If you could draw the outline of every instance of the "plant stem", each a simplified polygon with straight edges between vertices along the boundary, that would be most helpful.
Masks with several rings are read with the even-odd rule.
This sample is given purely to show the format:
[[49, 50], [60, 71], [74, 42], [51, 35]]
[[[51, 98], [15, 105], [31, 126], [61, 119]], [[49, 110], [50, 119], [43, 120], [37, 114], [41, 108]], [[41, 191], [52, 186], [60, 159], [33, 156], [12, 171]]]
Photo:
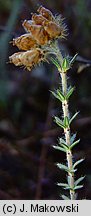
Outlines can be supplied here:
[[[69, 171], [68, 175], [70, 190], [70, 198], [71, 200], [75, 200], [75, 192], [73, 188], [74, 188], [74, 173], [72, 172], [70, 173]], [[61, 73], [59, 74], [61, 74], [62, 84], [62, 91], [65, 96], [67, 93], [67, 73], [63, 72]], [[72, 158], [72, 154], [71, 150], [68, 150], [66, 155], [67, 161], [68, 166], [69, 170], [72, 170], [73, 164]], [[66, 117], [70, 118], [69, 117], [68, 101], [66, 99], [63, 103], [62, 101], [62, 106], [64, 118]], [[70, 138], [70, 127], [65, 129], [64, 130], [65, 137], [66, 143], [69, 147], [71, 143]]]

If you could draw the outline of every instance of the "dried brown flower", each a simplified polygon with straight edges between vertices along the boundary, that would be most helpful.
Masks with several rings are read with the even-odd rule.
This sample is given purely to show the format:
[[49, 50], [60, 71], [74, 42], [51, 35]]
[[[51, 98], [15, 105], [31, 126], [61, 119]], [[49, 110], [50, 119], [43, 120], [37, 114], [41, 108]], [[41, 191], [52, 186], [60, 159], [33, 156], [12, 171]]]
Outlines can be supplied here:
[[10, 63], [12, 63], [16, 65], [17, 66], [22, 66], [26, 67], [29, 71], [33, 68], [32, 67], [44, 60], [44, 54], [42, 50], [38, 48], [33, 48], [35, 49], [32, 49], [28, 51], [24, 52], [20, 52], [16, 53], [9, 57]]
[[44, 17], [50, 21], [53, 21], [54, 19], [54, 17], [51, 11], [42, 6], [40, 6], [37, 11], [38, 12]]
[[35, 13], [36, 14], [32, 14], [32, 18], [33, 22], [37, 25], [44, 25], [44, 24], [49, 22], [49, 20], [48, 20], [40, 14], [39, 15]]
[[34, 38], [39, 45], [44, 45], [48, 43], [49, 39], [48, 33], [47, 33], [43, 27], [44, 26], [38, 25], [32, 25], [29, 21], [25, 20], [23, 23], [23, 25], [27, 30], [27, 31], [31, 33]]
[[[27, 33], [29, 32], [25, 25], [23, 25], [25, 21], [26, 23], [27, 20], [24, 20], [24, 22], [22, 24], [23, 27]], [[29, 23], [31, 24], [29, 25], [34, 25], [35, 24], [33, 20], [28, 20], [28, 24]]]
[[22, 35], [21, 36], [14, 39], [13, 40], [13, 45], [15, 45], [21, 50], [26, 50], [24, 51], [29, 50], [32, 48], [36, 47], [37, 43], [36, 45], [36, 41], [30, 33], [28, 34], [29, 33]]
[[12, 63], [17, 66], [22, 66], [22, 59], [21, 61], [23, 54], [26, 52], [18, 52], [14, 54], [9, 57], [10, 64], [11, 63]]
[[50, 39], [55, 38], [61, 35], [62, 34], [62, 30], [61, 27], [54, 22], [52, 21], [48, 22], [48, 23], [44, 25], [44, 28], [49, 35], [49, 37], [52, 38]]

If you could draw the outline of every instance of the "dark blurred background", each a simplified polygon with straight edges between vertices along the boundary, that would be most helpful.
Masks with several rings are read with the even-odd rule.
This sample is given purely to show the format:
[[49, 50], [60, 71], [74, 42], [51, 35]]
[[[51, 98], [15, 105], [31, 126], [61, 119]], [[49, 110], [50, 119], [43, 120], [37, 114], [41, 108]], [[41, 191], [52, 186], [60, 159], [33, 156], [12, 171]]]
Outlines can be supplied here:
[[80, 144], [74, 149], [74, 161], [85, 157], [85, 161], [78, 167], [77, 178], [85, 174], [84, 188], [78, 191], [78, 199], [91, 199], [91, 68], [90, 64], [91, 52], [91, 0], [51, 0], [47, 1], [43, 0], [0, 0], [0, 199], [61, 199], [60, 195], [65, 192], [55, 184], [58, 182], [65, 182], [65, 173], [57, 168], [55, 164], [58, 162], [66, 162], [65, 154], [53, 149], [52, 145], [56, 144], [58, 141], [58, 137], [63, 136], [63, 131], [58, 128], [53, 121], [53, 115], [62, 115], [60, 103], [53, 98], [49, 90], [53, 90], [58, 87], [60, 81], [55, 67], [47, 63], [42, 64], [29, 72], [22, 68], [15, 67], [15, 66], [8, 63], [9, 56], [18, 51], [18, 49], [9, 43], [12, 39], [24, 33], [22, 22], [25, 19], [31, 19], [31, 12], [36, 12], [36, 10], [41, 4], [51, 10], [55, 14], [61, 14], [65, 18], [65, 22], [68, 28], [69, 33], [66, 40], [59, 44], [61, 49], [71, 56], [78, 53], [78, 58], [73, 67], [68, 73], [69, 78], [68, 82], [75, 87], [75, 91], [70, 100], [70, 110], [72, 115], [76, 111], [81, 111], [72, 124], [72, 133], [77, 132], [77, 138], [81, 138]]

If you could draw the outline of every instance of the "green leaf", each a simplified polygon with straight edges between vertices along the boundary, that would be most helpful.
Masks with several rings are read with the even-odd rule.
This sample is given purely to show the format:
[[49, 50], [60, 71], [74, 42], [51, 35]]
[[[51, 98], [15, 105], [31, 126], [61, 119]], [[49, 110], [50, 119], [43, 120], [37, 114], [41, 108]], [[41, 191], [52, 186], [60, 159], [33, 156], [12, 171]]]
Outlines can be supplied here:
[[77, 170], [78, 169], [73, 169], [72, 167], [72, 169], [68, 171], [71, 173], [75, 173]]
[[76, 133], [72, 135], [71, 138], [71, 145], [73, 143], [76, 137]]
[[65, 99], [65, 97], [59, 89], [58, 89], [56, 93], [52, 91], [50, 91], [54, 97], [61, 101], [62, 103]]
[[57, 94], [61, 101], [63, 102], [65, 100], [65, 96], [63, 94], [60, 89], [57, 89]]
[[78, 54], [74, 54], [76, 55], [70, 60], [70, 65], [72, 65], [75, 61]]
[[74, 183], [76, 187], [81, 181], [83, 181], [85, 177], [84, 175], [83, 177], [81, 177], [74, 182], [76, 183]]
[[69, 120], [67, 116], [65, 116], [64, 120], [64, 124], [65, 128], [69, 128], [70, 122], [69, 124]]
[[68, 185], [70, 185], [70, 176], [67, 176]]
[[67, 171], [65, 172], [69, 172], [69, 168], [67, 166], [60, 163], [58, 163], [57, 166], [61, 169]]
[[73, 188], [71, 188], [69, 185], [63, 189], [67, 190], [73, 190]]
[[66, 141], [62, 138], [59, 138], [59, 142], [60, 146], [62, 142], [64, 144], [66, 145]]
[[80, 139], [76, 141], [70, 145], [70, 149], [71, 149], [80, 142]]
[[62, 71], [65, 72], [70, 68], [69, 60], [66, 58], [64, 58], [62, 64], [61, 68], [62, 66]]
[[75, 185], [74, 190], [80, 189], [84, 186], [82, 185], [77, 185], [79, 186], [76, 186]]
[[69, 146], [66, 144], [65, 140], [64, 140], [61, 138], [60, 137], [59, 144], [59, 145], [66, 149], [67, 150], [69, 150]]
[[65, 126], [61, 120], [59, 119], [61, 118], [55, 117], [55, 121], [57, 125], [64, 129], [65, 127]]
[[60, 65], [58, 61], [52, 57], [51, 58], [52, 63], [56, 66], [58, 70], [62, 70], [61, 69]]
[[64, 187], [68, 187], [69, 185], [66, 183], [57, 183], [58, 186]]
[[67, 101], [72, 94], [74, 90], [74, 87], [73, 87], [71, 88], [70, 88], [65, 97], [65, 98]]
[[55, 98], [59, 99], [57, 94], [55, 92], [51, 91], [50, 91]]
[[70, 198], [64, 195], [61, 195], [62, 199], [65, 200], [70, 200]]
[[62, 148], [59, 146], [54, 146], [52, 147], [63, 152], [66, 152], [66, 149]]
[[76, 112], [69, 121], [71, 125], [71, 122], [75, 119], [79, 112]]
[[61, 145], [66, 151], [66, 153], [69, 149], [69, 146], [63, 143], [61, 143]]
[[76, 161], [73, 166], [74, 169], [78, 164], [79, 164], [85, 160], [83, 159], [79, 159], [81, 160]]
[[72, 169], [69, 169], [66, 165], [59, 163], [57, 163], [57, 165], [59, 168], [60, 169], [61, 169], [69, 173], [74, 173], [78, 170], [76, 168], [75, 170], [72, 166]]

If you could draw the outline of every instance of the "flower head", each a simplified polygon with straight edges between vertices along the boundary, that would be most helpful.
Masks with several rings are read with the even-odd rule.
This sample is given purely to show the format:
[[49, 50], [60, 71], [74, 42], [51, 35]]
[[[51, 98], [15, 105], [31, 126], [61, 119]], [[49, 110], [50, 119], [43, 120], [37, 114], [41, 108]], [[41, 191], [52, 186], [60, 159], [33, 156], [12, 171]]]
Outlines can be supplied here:
[[[31, 20], [24, 20], [22, 25], [26, 32], [26, 33], [17, 38], [13, 39], [13, 45], [16, 45], [19, 49], [20, 50], [24, 51], [16, 53], [9, 57], [10, 63], [12, 63], [16, 65], [17, 66], [21, 66], [21, 65], [28, 69], [30, 71], [33, 67], [34, 66], [42, 61], [46, 60], [46, 54], [48, 47], [51, 43], [59, 38], [63, 38], [65, 34], [65, 28], [62, 24], [62, 20], [60, 16], [60, 19], [59, 16], [54, 16], [51, 11], [42, 6], [40, 6], [37, 11], [38, 13], [39, 14], [36, 13], [32, 14]], [[46, 48], [47, 46], [47, 50]], [[45, 56], [44, 54], [45, 52]]]

